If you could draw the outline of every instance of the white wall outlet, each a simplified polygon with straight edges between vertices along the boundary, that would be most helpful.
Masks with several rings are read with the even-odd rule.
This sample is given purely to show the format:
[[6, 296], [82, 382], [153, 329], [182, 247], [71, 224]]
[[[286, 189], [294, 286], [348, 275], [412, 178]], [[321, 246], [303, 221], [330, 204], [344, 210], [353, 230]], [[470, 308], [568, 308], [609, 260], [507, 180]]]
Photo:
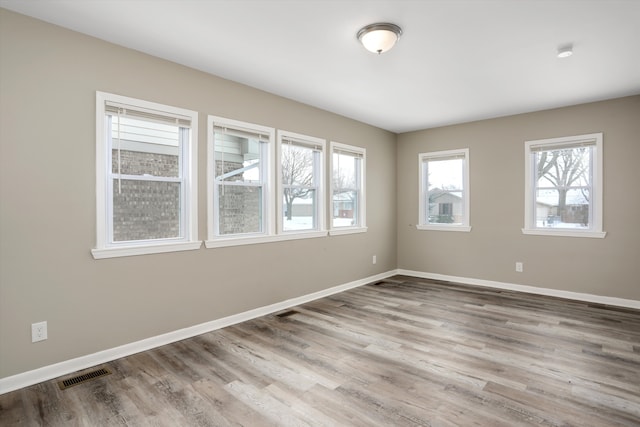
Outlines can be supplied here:
[[376, 255], [373, 255], [372, 260], [372, 264], [376, 264], [377, 263], [377, 259]]
[[47, 333], [47, 321], [39, 322], [31, 325], [32, 337], [32, 342], [37, 342], [45, 340], [48, 338]]
[[521, 262], [516, 262], [515, 267], [515, 271], [518, 272], [523, 272], [523, 263]]

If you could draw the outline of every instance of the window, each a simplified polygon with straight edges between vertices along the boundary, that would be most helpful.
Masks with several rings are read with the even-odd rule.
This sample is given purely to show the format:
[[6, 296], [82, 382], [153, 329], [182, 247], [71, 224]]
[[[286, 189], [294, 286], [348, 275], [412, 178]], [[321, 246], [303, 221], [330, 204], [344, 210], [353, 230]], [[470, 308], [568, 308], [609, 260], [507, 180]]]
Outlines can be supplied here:
[[469, 220], [469, 166], [468, 161], [469, 149], [452, 150], [419, 154], [419, 216], [418, 229], [429, 230], [470, 231]]
[[97, 247], [92, 252], [94, 259], [181, 250], [198, 249], [202, 243], [197, 240], [197, 182], [196, 157], [197, 113], [191, 111], [121, 96], [96, 92], [97, 123], [96, 130]]
[[525, 207], [525, 226], [522, 233], [531, 234], [582, 237], [604, 237], [606, 233], [602, 232], [602, 151], [603, 139], [602, 132], [584, 135], [531, 141], [525, 142], [525, 180], [526, 184]]
[[331, 207], [332, 217], [330, 234], [339, 234], [366, 231], [365, 214], [365, 169], [366, 153], [365, 149], [338, 143], [331, 142], [331, 168], [332, 172], [331, 183]]
[[284, 233], [304, 233], [324, 230], [324, 204], [323, 165], [325, 141], [320, 139], [288, 132], [278, 131], [278, 149], [279, 159], [278, 174], [280, 183], [279, 187], [278, 230]]
[[274, 129], [262, 126], [211, 116], [208, 121], [209, 134], [208, 149], [208, 236], [207, 247], [223, 246], [229, 244], [229, 240], [244, 240], [246, 244], [273, 234], [273, 227], [271, 223], [273, 204], [271, 200], [272, 143], [274, 138]]

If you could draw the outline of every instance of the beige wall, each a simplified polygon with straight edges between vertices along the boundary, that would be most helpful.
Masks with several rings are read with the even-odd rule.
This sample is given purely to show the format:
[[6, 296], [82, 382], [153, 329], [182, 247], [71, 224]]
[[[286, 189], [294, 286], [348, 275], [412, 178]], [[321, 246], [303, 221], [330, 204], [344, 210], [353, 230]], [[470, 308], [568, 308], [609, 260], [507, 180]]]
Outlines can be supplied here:
[[[267, 305], [396, 269], [395, 134], [317, 109], [0, 9], [0, 378], [8, 376]], [[206, 239], [206, 114], [214, 114], [367, 148], [367, 233], [247, 246], [99, 260], [93, 260], [89, 250], [95, 246], [95, 92], [99, 90], [199, 111], [199, 238]], [[31, 344], [30, 323], [48, 321], [49, 340]], [[377, 265], [370, 261], [375, 253]]]
[[[427, 130], [399, 135], [397, 147], [398, 223], [398, 268], [422, 272], [540, 287], [612, 297], [640, 300], [640, 198], [637, 186], [640, 182], [640, 95], [613, 100]], [[604, 239], [535, 236], [521, 234], [524, 221], [524, 141], [589, 133], [604, 132], [604, 230], [608, 233]], [[418, 153], [466, 147], [470, 148], [470, 233], [454, 232], [418, 231], [415, 227], [418, 215]], [[516, 261], [524, 262], [524, 273], [515, 273]]]
[[[0, 378], [27, 371], [289, 299], [398, 268], [422, 272], [527, 285], [622, 298], [640, 300], [640, 228], [636, 226], [640, 204], [635, 184], [640, 182], [640, 96], [397, 135], [320, 110], [0, 9]], [[367, 148], [367, 233], [354, 235], [94, 261], [89, 252], [95, 245], [95, 94], [99, 90], [200, 111], [199, 150], [199, 237], [206, 238], [206, 114], [214, 114]], [[555, 238], [523, 235], [524, 140], [604, 131], [605, 239]], [[417, 156], [420, 152], [470, 147], [471, 171], [471, 233], [417, 232]], [[34, 344], [30, 343], [30, 323], [48, 320], [49, 340]], [[514, 262], [524, 261], [525, 273], [514, 273]], [[375, 253], [377, 265], [370, 264]]]

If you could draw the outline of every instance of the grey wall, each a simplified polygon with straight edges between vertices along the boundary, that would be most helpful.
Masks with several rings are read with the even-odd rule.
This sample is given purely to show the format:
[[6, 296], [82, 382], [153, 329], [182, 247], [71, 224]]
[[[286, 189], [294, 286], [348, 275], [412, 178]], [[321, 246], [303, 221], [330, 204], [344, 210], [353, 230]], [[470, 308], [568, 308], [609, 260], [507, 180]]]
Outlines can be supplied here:
[[[0, 378], [206, 322], [392, 270], [396, 268], [640, 300], [640, 233], [636, 223], [640, 209], [640, 199], [634, 184], [640, 183], [640, 120], [640, 96], [397, 135], [320, 110], [0, 9]], [[333, 140], [367, 148], [367, 233], [265, 244], [121, 258], [94, 260], [89, 252], [95, 245], [95, 90], [104, 91], [199, 111], [199, 238], [206, 239], [206, 114], [212, 114]], [[582, 239], [523, 235], [524, 140], [604, 131], [605, 239]], [[471, 233], [416, 231], [419, 152], [470, 147], [471, 171]], [[49, 340], [34, 344], [30, 343], [30, 323], [48, 320]], [[524, 261], [525, 273], [514, 273], [514, 262]], [[370, 264], [375, 253], [378, 263]]]
[[[640, 300], [640, 228], [637, 224], [640, 211], [640, 199], [637, 187], [640, 181], [640, 95], [607, 101], [439, 128], [399, 135], [397, 147], [398, 195], [398, 268], [415, 271], [541, 287], [597, 295]], [[536, 236], [521, 234], [524, 220], [524, 141], [590, 133], [604, 132], [604, 230], [608, 235], [603, 239]], [[415, 227], [418, 216], [418, 153], [467, 147], [470, 149], [470, 212], [471, 232], [418, 231]], [[516, 261], [524, 262], [524, 273], [515, 273]]]
[[[267, 305], [396, 269], [395, 135], [391, 133], [320, 110], [0, 9], [0, 378], [5, 377]], [[199, 238], [206, 239], [206, 114], [256, 123], [367, 148], [367, 233], [246, 246], [98, 260], [94, 260], [89, 252], [96, 244], [95, 179], [95, 94], [98, 90], [199, 111]], [[30, 323], [47, 320], [49, 340], [31, 344]], [[370, 262], [375, 253], [378, 264]]]

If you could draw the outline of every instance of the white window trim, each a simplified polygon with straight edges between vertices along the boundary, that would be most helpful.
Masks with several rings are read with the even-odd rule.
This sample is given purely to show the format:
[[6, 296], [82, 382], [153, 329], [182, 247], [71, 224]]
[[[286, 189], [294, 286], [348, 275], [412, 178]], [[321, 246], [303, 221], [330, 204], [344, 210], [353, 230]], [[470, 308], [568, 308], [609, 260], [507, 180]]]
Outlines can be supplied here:
[[[96, 96], [96, 214], [97, 218], [96, 227], [96, 248], [91, 250], [94, 259], [98, 259], [200, 249], [202, 242], [197, 239], [197, 216], [198, 212], [197, 205], [198, 200], [197, 183], [197, 155], [198, 113], [194, 111], [118, 95], [97, 91]], [[108, 241], [109, 213], [110, 203], [106, 200], [110, 196], [108, 189], [108, 181], [107, 160], [111, 154], [107, 151], [109, 147], [105, 136], [105, 101], [124, 104], [137, 108], [153, 111], [163, 115], [172, 115], [186, 117], [191, 121], [190, 137], [183, 151], [184, 163], [188, 168], [188, 173], [184, 176], [185, 182], [183, 198], [187, 201], [183, 207], [185, 211], [184, 237], [176, 239], [145, 240], [136, 242], [112, 243]]]
[[[418, 185], [419, 197], [419, 215], [416, 227], [418, 230], [439, 231], [470, 232], [472, 228], [470, 225], [470, 202], [469, 204], [470, 184], [469, 176], [470, 174], [470, 169], [469, 148], [448, 150], [434, 152], [422, 153], [418, 155], [419, 187]], [[426, 216], [425, 207], [425, 196], [423, 163], [429, 160], [457, 156], [463, 155], [465, 160], [463, 170], [463, 201], [465, 210], [465, 214], [463, 223], [458, 225], [446, 224], [431, 224], [424, 222]]]
[[[588, 134], [546, 139], [525, 141], [525, 215], [522, 233], [528, 235], [568, 237], [604, 238], [606, 234], [603, 229], [603, 133]], [[534, 187], [532, 147], [537, 147], [545, 145], [554, 146], [568, 145], [595, 140], [595, 149], [592, 174], [593, 178], [592, 187], [594, 195], [592, 218], [593, 225], [590, 230], [576, 230], [564, 228], [542, 229], [533, 226], [535, 220], [533, 199], [532, 195]]]
[[[366, 149], [333, 141], [330, 144], [328, 177], [330, 184], [330, 214], [328, 221], [330, 225], [328, 234], [332, 236], [359, 233], [363, 233], [367, 231], [366, 220]], [[333, 194], [334, 190], [333, 181], [333, 155], [335, 150], [347, 152], [350, 152], [361, 157], [362, 161], [361, 168], [361, 186], [359, 194], [358, 206], [359, 226], [333, 227]]]
[[[278, 234], [292, 238], [322, 237], [327, 235], [326, 223], [325, 219], [326, 215], [325, 202], [325, 172], [326, 142], [324, 139], [282, 130], [278, 130], [277, 135], [277, 180], [278, 184], [277, 195], [277, 226]], [[283, 208], [284, 186], [282, 182], [282, 149], [283, 139], [288, 139], [297, 141], [304, 145], [321, 147], [319, 160], [320, 164], [318, 165], [316, 170], [319, 175], [315, 178], [319, 182], [316, 192], [316, 211], [317, 225], [316, 229], [308, 230], [283, 230], [283, 217], [284, 213]]]
[[[250, 123], [226, 118], [209, 115], [207, 122], [207, 137], [208, 141], [207, 162], [207, 239], [205, 243], [205, 248], [212, 248], [252, 244], [265, 243], [279, 240], [275, 234], [274, 220], [275, 212], [273, 196], [273, 166], [275, 150], [275, 129], [270, 127]], [[266, 180], [263, 190], [263, 231], [259, 233], [252, 233], [220, 236], [216, 234], [216, 209], [217, 203], [214, 196], [215, 178], [214, 145], [215, 141], [214, 126], [227, 127], [234, 129], [245, 129], [252, 132], [261, 133], [269, 136], [268, 149], [268, 158], [263, 160], [263, 166]]]

